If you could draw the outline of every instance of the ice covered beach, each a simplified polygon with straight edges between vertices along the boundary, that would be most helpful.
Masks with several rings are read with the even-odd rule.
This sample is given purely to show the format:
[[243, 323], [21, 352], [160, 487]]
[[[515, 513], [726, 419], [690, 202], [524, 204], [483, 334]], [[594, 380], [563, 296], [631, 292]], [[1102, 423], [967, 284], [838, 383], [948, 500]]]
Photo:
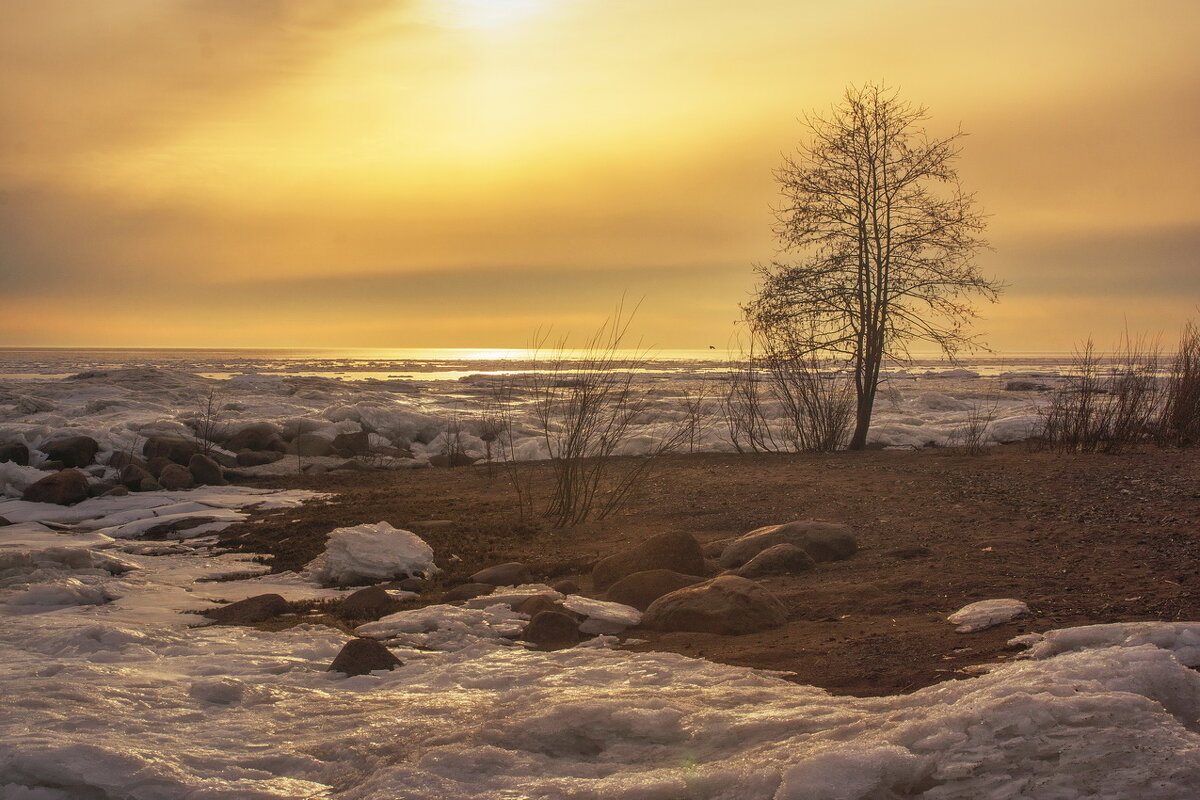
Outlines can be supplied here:
[[[327, 669], [351, 634], [305, 623], [279, 632], [208, 624], [193, 612], [269, 591], [291, 600], [344, 596], [303, 572], [268, 573], [247, 554], [212, 555], [213, 534], [259, 509], [285, 514], [276, 525], [301, 529], [299, 506], [314, 490], [232, 486], [92, 498], [69, 507], [0, 499], [0, 574], [2, 733], [0, 796], [16, 798], [747, 798], [1191, 798], [1200, 784], [1200, 626], [1147, 594], [1147, 587], [1187, 581], [1186, 541], [1175, 542], [1146, 574], [1108, 567], [1127, 615], [1172, 619], [1070, 627], [1022, 636], [1022, 654], [912, 691], [863, 698], [828, 692], [781, 674], [618, 644], [638, 628], [554, 652], [531, 651], [516, 640], [526, 618], [483, 597], [455, 609], [435, 605], [386, 617], [358, 633], [377, 636], [404, 665], [352, 678]], [[1037, 490], [1077, 482], [1060, 464], [995, 456], [936, 480], [958, 462], [897, 451], [857, 466], [828, 461], [798, 462], [784, 485], [805, 488], [804, 512], [826, 517], [837, 506], [863, 534], [864, 550], [854, 558], [788, 583], [764, 581], [802, 625], [844, 633], [830, 648], [851, 649], [857, 619], [873, 613], [885, 637], [869, 647], [886, 652], [888, 620], [904, 622], [902, 607], [884, 605], [879, 592], [928, 596], [938, 627], [964, 651], [1013, 636], [1016, 623], [960, 635], [945, 618], [965, 603], [913, 580], [922, 570], [950, 588], [957, 573], [993, 598], [1020, 597], [1038, 615], [1054, 604], [1085, 602], [1061, 574], [1085, 552], [1097, 571], [1108, 543], [1136, 566], [1143, 556], [1129, 530], [1143, 530], [1162, 499], [1187, 491], [1195, 463], [1180, 462], [1143, 476], [1119, 461], [1086, 471], [1119, 499], [1088, 518], [1097, 502], [1089, 495], [1040, 497], [994, 479], [1003, 471], [1034, 472]], [[27, 441], [38, 461], [38, 446], [73, 430], [96, 436], [101, 463], [147, 435], [187, 434], [197, 389], [210, 385], [193, 364], [159, 364], [72, 380], [44, 373], [7, 382], [6, 435]], [[470, 407], [473, 379], [375, 376], [386, 384], [259, 371], [223, 384], [230, 415], [330, 438], [338, 433], [404, 437], [381, 422], [331, 418], [363, 401], [397, 425], [441, 420], [446, 409]], [[702, 492], [685, 500], [735, 534], [728, 521], [790, 511], [788, 494], [764, 492], [762, 476], [718, 460], [701, 460], [671, 485], [692, 486], [707, 469], [732, 507]], [[920, 411], [933, 394], [968, 405], [972, 391], [989, 392], [997, 374], [920, 377], [898, 401], [911, 429], [952, 428], [954, 410]], [[424, 471], [362, 474], [367, 489], [419, 478], [411, 503], [433, 520], [445, 514]], [[434, 422], [408, 439], [413, 462], [429, 461], [442, 429]], [[811, 616], [808, 585], [821, 581], [850, 595]], [[1089, 550], [1068, 548], [1058, 509], [1089, 522], [1079, 533]], [[384, 516], [337, 483], [357, 517], [337, 524], [373, 523]], [[432, 558], [447, 569], [460, 548], [430, 535]], [[1002, 583], [1019, 568], [1032, 570], [1043, 595]], [[163, 518], [206, 516], [213, 521], [162, 535]], [[466, 491], [479, 480], [450, 469], [437, 482]], [[1031, 395], [1012, 393], [1012, 419], [1030, 412]], [[897, 502], [902, 480], [916, 483], [907, 516]], [[853, 467], [850, 483], [863, 501], [850, 503], [838, 479]], [[1103, 528], [1117, 507], [1130, 518], [1129, 528]], [[646, 377], [672, 393], [677, 374]], [[754, 636], [730, 636], [732, 647], [762, 646]], [[1042, 526], [1054, 530], [1053, 546], [1040, 539]], [[1008, 565], [984, 571], [1002, 553]]]

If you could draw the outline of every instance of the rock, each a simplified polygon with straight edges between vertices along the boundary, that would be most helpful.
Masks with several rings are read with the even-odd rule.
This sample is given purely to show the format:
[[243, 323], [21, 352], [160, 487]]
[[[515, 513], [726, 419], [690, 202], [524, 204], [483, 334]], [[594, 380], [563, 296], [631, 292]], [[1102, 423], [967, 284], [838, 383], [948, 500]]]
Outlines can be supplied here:
[[11, 462], [21, 466], [29, 466], [29, 449], [25, 444], [17, 442], [13, 442], [4, 445], [0, 445], [0, 462]]
[[157, 491], [161, 490], [162, 488], [158, 481], [152, 477], [147, 477], [142, 480], [136, 489], [136, 491], [144, 492]]
[[331, 468], [331, 471], [373, 471], [372, 467], [356, 459], [351, 459]]
[[242, 428], [226, 441], [225, 445], [226, 449], [236, 452], [243, 450], [258, 451], [272, 450], [283, 444], [279, 429], [270, 423], [262, 422], [252, 424]]
[[556, 611], [546, 610], [539, 612], [533, 616], [521, 636], [522, 640], [533, 644], [540, 650], [550, 651], [568, 648], [578, 644], [581, 639], [577, 622], [570, 615]]
[[36, 466], [38, 470], [49, 472], [57, 472], [67, 468], [63, 462], [56, 460], [47, 460]]
[[261, 622], [289, 611], [289, 607], [286, 601], [281, 595], [272, 593], [255, 596], [217, 608], [208, 609], [204, 612], [205, 616], [221, 624], [241, 625]]
[[369, 435], [365, 430], [354, 433], [341, 433], [334, 437], [332, 444], [338, 455], [349, 458], [356, 456], [366, 455], [370, 453]]
[[1006, 383], [1004, 389], [1006, 391], [1048, 391], [1052, 388], [1046, 384], [1023, 380], [1013, 380]]
[[562, 580], [550, 585], [554, 590], [566, 595], [578, 594], [580, 592], [580, 588], [577, 583], [571, 580]]
[[221, 467], [212, 459], [202, 454], [197, 453], [191, 456], [187, 466], [197, 484], [202, 485], [217, 486], [226, 485], [228, 481], [224, 479]]
[[481, 584], [489, 584], [493, 586], [515, 586], [532, 582], [532, 576], [527, 566], [519, 562], [510, 562], [493, 566], [479, 571], [470, 576], [470, 582]]
[[140, 491], [141, 484], [146, 480], [155, 481], [154, 476], [150, 474], [147, 470], [134, 464], [130, 464], [122, 468], [118, 479], [120, 484], [133, 491]]
[[52, 460], [60, 461], [67, 468], [84, 467], [94, 463], [96, 454], [100, 448], [96, 440], [88, 436], [74, 436], [47, 442], [41, 446], [41, 450]]
[[124, 451], [119, 451], [113, 453], [108, 462], [108, 466], [117, 470], [121, 470], [128, 465], [132, 464], [142, 468], [146, 467], [145, 461]]
[[652, 536], [644, 541], [623, 551], [603, 559], [596, 564], [592, 573], [594, 589], [601, 592], [620, 579], [636, 572], [658, 569], [669, 570], [683, 574], [703, 574], [705, 570], [703, 554], [697, 541], [691, 534], [680, 532], [669, 532]]
[[26, 501], [70, 505], [88, 498], [88, 485], [85, 475], [77, 469], [65, 469], [40, 479], [27, 487], [21, 498]]
[[786, 543], [792, 544], [806, 551], [815, 562], [845, 559], [853, 555], [857, 548], [856, 540], [849, 527], [843, 524], [818, 521], [795, 521], [787, 524], [768, 526], [754, 530], [740, 537], [726, 547], [720, 558], [720, 565], [726, 569], [735, 569], [742, 566], [760, 552], [777, 544]]
[[451, 454], [438, 454], [430, 457], [429, 462], [430, 466], [437, 467], [449, 468], [471, 466], [479, 460], [463, 453], [453, 453]]
[[808, 552], [790, 543], [783, 543], [766, 548], [735, 571], [736, 575], [746, 578], [754, 578], [771, 575], [792, 574], [809, 570], [815, 566], [815, 562]]
[[543, 611], [552, 611], [560, 613], [565, 613], [564, 608], [554, 600], [543, 594], [539, 594], [526, 598], [512, 607], [515, 612], [526, 614], [532, 617]]
[[735, 635], [751, 633], [778, 627], [786, 623], [786, 611], [781, 602], [755, 581], [732, 575], [725, 575], [697, 585], [679, 589], [655, 600], [646, 611], [642, 621], [642, 626], [663, 631], [680, 631]]
[[95, 483], [89, 483], [88, 488], [88, 494], [89, 498], [104, 496], [108, 494], [115, 487], [113, 484], [105, 482], [99, 482]]
[[148, 473], [153, 477], [157, 479], [166, 467], [176, 463], [163, 456], [157, 456], [147, 460], [145, 468]]
[[291, 443], [293, 452], [302, 457], [321, 457], [335, 455], [333, 443], [330, 439], [311, 433], [304, 433], [296, 436]]
[[387, 647], [375, 639], [365, 638], [358, 638], [349, 640], [337, 655], [327, 671], [341, 672], [351, 676], [367, 674], [375, 670], [392, 670], [404, 664]]
[[4, 517], [0, 516], [0, 527], [8, 526], [13, 524], [11, 521]]
[[611, 601], [634, 607], [639, 610], [644, 611], [659, 597], [682, 588], [704, 582], [705, 578], [662, 569], [656, 569], [633, 573], [612, 584], [606, 592], [606, 598]]
[[157, 457], [162, 457], [180, 465], [187, 465], [192, 456], [200, 452], [200, 445], [195, 441], [173, 436], [153, 436], [148, 438], [143, 447], [143, 455], [148, 461]]
[[396, 582], [394, 587], [404, 591], [419, 593], [424, 591], [428, 582], [423, 579], [415, 577], [408, 577]]
[[158, 476], [158, 480], [162, 488], [171, 491], [190, 489], [194, 486], [194, 480], [191, 472], [186, 468], [177, 464], [169, 463]]
[[447, 591], [443, 594], [442, 601], [446, 603], [459, 602], [469, 600], [492, 593], [495, 589], [495, 585], [480, 583], [466, 583], [455, 587]]
[[237, 453], [236, 462], [239, 466], [257, 466], [272, 463], [285, 457], [283, 453], [274, 451], [259, 451], [243, 450]]
[[729, 537], [712, 541], [707, 543], [702, 546], [702, 553], [706, 559], [718, 559], [726, 547], [738, 538], [736, 537]]
[[340, 612], [344, 617], [374, 621], [401, 608], [404, 604], [392, 596], [384, 589], [378, 586], [370, 586], [354, 592], [341, 600], [340, 605]]
[[130, 490], [124, 485], [118, 485], [106, 491], [102, 496], [112, 497], [117, 496], [125, 496], [129, 494]]

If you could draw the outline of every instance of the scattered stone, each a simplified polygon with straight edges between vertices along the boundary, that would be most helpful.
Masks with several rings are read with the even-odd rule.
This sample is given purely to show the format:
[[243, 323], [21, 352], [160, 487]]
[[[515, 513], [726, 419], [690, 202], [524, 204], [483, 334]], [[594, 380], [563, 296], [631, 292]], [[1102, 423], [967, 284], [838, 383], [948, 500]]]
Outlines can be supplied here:
[[392, 670], [404, 664], [387, 647], [375, 639], [365, 638], [355, 638], [347, 642], [337, 655], [327, 671], [341, 672], [349, 676], [356, 676], [366, 674], [376, 670]]
[[340, 611], [344, 617], [374, 621], [398, 610], [402, 607], [403, 603], [392, 596], [384, 589], [378, 586], [370, 586], [354, 592], [341, 600]]
[[290, 607], [281, 595], [272, 593], [255, 596], [220, 607], [206, 610], [203, 615], [221, 624], [240, 625], [258, 623], [288, 612]]
[[146, 481], [156, 482], [153, 476], [145, 469], [134, 464], [127, 464], [121, 471], [119, 477], [119, 483], [128, 489], [134, 491], [140, 491], [142, 483]]
[[493, 586], [516, 586], [532, 582], [532, 576], [527, 566], [519, 562], [510, 562], [493, 566], [479, 571], [470, 576], [470, 582], [480, 584], [489, 584]]
[[733, 573], [745, 578], [754, 578], [772, 575], [792, 574], [809, 570], [815, 566], [815, 562], [808, 552], [790, 543], [783, 543], [766, 548]]
[[554, 590], [566, 595], [578, 594], [581, 590], [577, 583], [571, 580], [562, 580], [550, 585]]
[[558, 611], [546, 610], [539, 612], [533, 616], [521, 636], [522, 640], [534, 644], [539, 650], [550, 651], [565, 649], [578, 644], [581, 639], [577, 621], [570, 616]]
[[274, 450], [277, 446], [283, 446], [279, 429], [269, 423], [262, 422], [249, 425], [241, 429], [226, 441], [226, 448], [237, 453], [243, 450], [258, 451]]
[[0, 445], [0, 462], [12, 462], [20, 466], [29, 466], [29, 449], [25, 444], [18, 442], [13, 442], [4, 445]]
[[111, 497], [128, 495], [130, 491], [125, 485], [118, 485], [106, 491], [102, 496]]
[[47, 442], [41, 446], [41, 450], [52, 460], [58, 461], [68, 468], [85, 467], [95, 462], [95, 456], [99, 449], [99, 445], [96, 440], [88, 436], [74, 436]]
[[857, 551], [857, 543], [849, 527], [843, 524], [818, 521], [795, 521], [790, 523], [763, 527], [752, 531], [740, 537], [726, 547], [720, 558], [720, 565], [726, 569], [736, 569], [767, 548], [782, 543], [792, 544], [806, 551], [815, 562], [847, 559]]
[[168, 436], [153, 436], [148, 438], [143, 447], [143, 456], [149, 461], [157, 457], [161, 457], [178, 464], [187, 465], [192, 456], [200, 452], [200, 447], [197, 442], [180, 437]]
[[197, 453], [191, 456], [187, 466], [197, 484], [202, 485], [217, 486], [226, 485], [228, 481], [224, 479], [221, 467], [210, 457]]
[[596, 564], [592, 573], [594, 589], [603, 591], [620, 579], [637, 572], [655, 569], [665, 569], [684, 574], [703, 574], [705, 570], [704, 558], [699, 543], [691, 534], [680, 532], [669, 532], [652, 536], [644, 541], [623, 551], [603, 559]]
[[296, 454], [302, 457], [320, 457], [336, 455], [333, 442], [329, 439], [319, 435], [310, 433], [304, 433], [296, 436], [292, 441], [290, 449]]
[[22, 499], [26, 501], [70, 505], [88, 498], [88, 485], [85, 475], [77, 469], [64, 469], [39, 480], [28, 486], [23, 493]]
[[194, 479], [189, 469], [174, 463], [169, 463], [158, 476], [158, 481], [163, 488], [169, 491], [178, 491], [192, 488], [194, 484]]
[[335, 436], [332, 443], [333, 447], [338, 455], [349, 458], [356, 456], [366, 455], [370, 453], [369, 433], [365, 431], [361, 431], [354, 433], [342, 433]]
[[606, 599], [633, 607], [644, 612], [657, 598], [682, 588], [704, 582], [705, 578], [662, 569], [656, 569], [633, 573], [612, 584], [606, 592]]
[[280, 452], [272, 451], [263, 451], [241, 450], [236, 457], [236, 463], [240, 466], [258, 466], [273, 463], [283, 458], [284, 454]]
[[888, 556], [900, 559], [912, 559], [931, 555], [931, 551], [928, 547], [922, 546], [912, 546], [893, 549], [887, 553]]
[[476, 583], [466, 583], [455, 587], [445, 592], [442, 598], [443, 602], [448, 603], [465, 601], [469, 600], [492, 593], [496, 587], [492, 584]]
[[681, 631], [736, 635], [756, 632], [782, 626], [786, 621], [786, 611], [781, 602], [756, 582], [735, 575], [725, 575], [697, 585], [680, 589], [658, 598], [648, 608], [641, 623], [646, 627], [664, 631]]

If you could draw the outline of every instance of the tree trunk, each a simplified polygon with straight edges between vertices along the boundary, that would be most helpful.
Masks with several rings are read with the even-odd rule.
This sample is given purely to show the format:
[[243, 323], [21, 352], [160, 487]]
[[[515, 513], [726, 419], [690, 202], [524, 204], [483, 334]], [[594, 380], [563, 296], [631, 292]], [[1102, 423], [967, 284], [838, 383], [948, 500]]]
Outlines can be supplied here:
[[872, 390], [858, 395], [856, 414], [855, 428], [848, 447], [849, 450], [865, 450], [867, 435], [871, 419], [874, 398]]

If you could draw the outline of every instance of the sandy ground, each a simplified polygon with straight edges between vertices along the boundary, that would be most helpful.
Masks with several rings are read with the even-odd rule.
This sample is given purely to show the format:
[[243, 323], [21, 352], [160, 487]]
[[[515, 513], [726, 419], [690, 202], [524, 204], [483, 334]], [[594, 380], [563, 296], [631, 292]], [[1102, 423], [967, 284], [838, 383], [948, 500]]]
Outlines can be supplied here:
[[[447, 588], [483, 566], [511, 560], [525, 561], [544, 579], [574, 578], [588, 592], [592, 562], [654, 532], [692, 532], [702, 543], [743, 533], [759, 526], [809, 518], [846, 522], [860, 538], [856, 557], [794, 576], [762, 579], [789, 609], [788, 625], [765, 633], [732, 637], [630, 630], [629, 635], [650, 641], [633, 649], [661, 649], [733, 664], [791, 672], [794, 680], [841, 694], [880, 695], [908, 691], [966, 674], [974, 667], [1013, 657], [1005, 642], [1020, 633], [1110, 621], [1200, 619], [1200, 451], [1151, 450], [1118, 456], [1051, 454], [1012, 444], [975, 457], [944, 450], [878, 451], [824, 455], [685, 455], [664, 459], [624, 509], [605, 520], [561, 531], [519, 519], [506, 474], [483, 466], [398, 472], [345, 473], [259, 480], [256, 485], [315, 489], [336, 494], [332, 500], [296, 511], [268, 514], [225, 531], [226, 545], [271, 555], [267, 562], [278, 570], [298, 568], [321, 551], [326, 534], [336, 527], [384, 520], [400, 527], [414, 526], [434, 548]], [[1001, 596], [1027, 601], [1033, 615], [980, 633], [956, 634], [944, 616], [968, 603]], [[518, 465], [542, 489], [550, 474], [545, 464]], [[431, 520], [450, 520], [450, 524], [420, 526]], [[436, 587], [424, 599], [437, 601]]]

